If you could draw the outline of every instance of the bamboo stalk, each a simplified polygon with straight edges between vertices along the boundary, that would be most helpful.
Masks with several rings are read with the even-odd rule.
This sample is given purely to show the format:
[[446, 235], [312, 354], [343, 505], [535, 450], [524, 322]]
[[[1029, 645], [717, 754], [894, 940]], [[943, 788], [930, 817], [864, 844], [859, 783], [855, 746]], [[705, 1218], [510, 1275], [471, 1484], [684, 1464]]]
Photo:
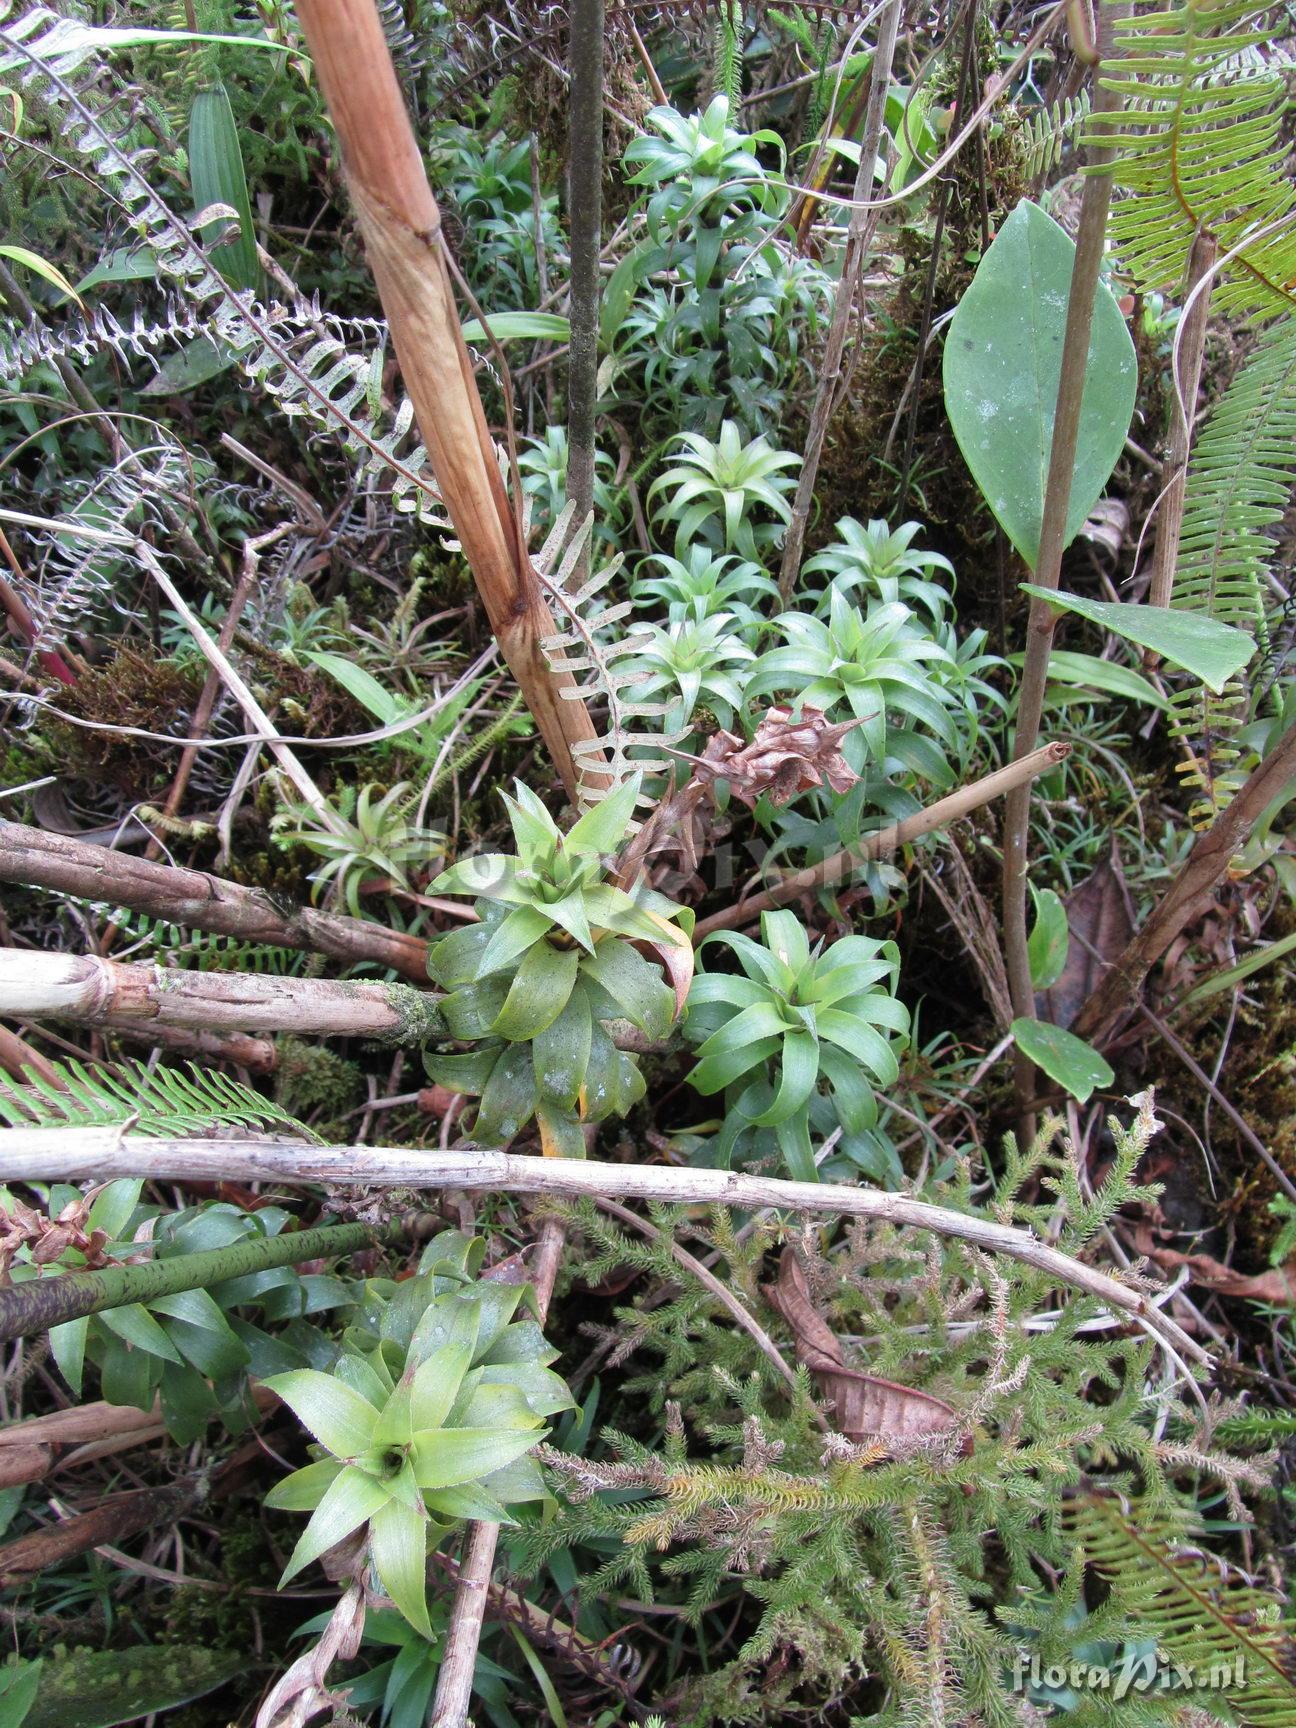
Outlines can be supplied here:
[[2, 948], [0, 952], [0, 1014], [130, 1030], [243, 1031], [367, 1037], [393, 1043], [414, 1043], [435, 1035], [442, 1027], [435, 996], [404, 984], [284, 978], [245, 974], [172, 971], [157, 965], [124, 963], [98, 957]]
[[767, 889], [746, 897], [735, 905], [699, 921], [693, 934], [696, 943], [717, 930], [739, 928], [754, 921], [761, 913], [801, 895], [838, 882], [869, 861], [888, 856], [899, 847], [947, 825], [1029, 781], [1067, 758], [1072, 745], [1056, 740], [962, 788], [917, 813], [864, 838], [856, 846], [830, 856], [819, 864], [786, 874]]
[[1171, 1350], [1207, 1364], [1210, 1356], [1140, 1289], [1038, 1240], [1027, 1231], [975, 1214], [958, 1212], [894, 1192], [835, 1184], [805, 1183], [728, 1171], [539, 1158], [491, 1150], [443, 1151], [379, 1146], [311, 1146], [288, 1140], [152, 1139], [102, 1129], [33, 1130], [0, 1132], [0, 1181], [105, 1181], [126, 1175], [157, 1180], [231, 1180], [509, 1192], [571, 1198], [637, 1197], [670, 1205], [694, 1204], [872, 1218], [971, 1244], [1031, 1266], [1093, 1296], [1142, 1325]]
[[263, 889], [242, 886], [201, 870], [158, 864], [71, 837], [0, 819], [0, 882], [35, 887], [128, 909], [163, 921], [255, 943], [315, 951], [346, 965], [368, 962], [394, 970], [408, 980], [427, 981], [427, 942], [385, 926], [307, 907], [294, 907]]
[[574, 746], [597, 739], [597, 732], [571, 675], [551, 672], [540, 644], [557, 631], [512, 513], [460, 327], [444, 249], [439, 209], [431, 191], [373, 0], [299, 0], [298, 11], [342, 150], [349, 188], [404, 380], [442, 497], [473, 574], [493, 631], [571, 798], [579, 786]]

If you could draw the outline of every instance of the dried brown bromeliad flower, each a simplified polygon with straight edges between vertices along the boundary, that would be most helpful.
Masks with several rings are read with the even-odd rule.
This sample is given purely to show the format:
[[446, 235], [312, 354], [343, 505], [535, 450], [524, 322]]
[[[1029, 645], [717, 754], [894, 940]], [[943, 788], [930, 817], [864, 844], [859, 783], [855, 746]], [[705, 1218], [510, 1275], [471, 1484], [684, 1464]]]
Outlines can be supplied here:
[[715, 784], [723, 781], [738, 800], [752, 809], [763, 794], [778, 808], [788, 804], [798, 793], [823, 786], [840, 795], [849, 791], [859, 778], [841, 753], [841, 740], [861, 721], [829, 722], [823, 711], [804, 705], [798, 715], [786, 704], [768, 708], [749, 743], [730, 731], [720, 730], [710, 737], [700, 758], [679, 756], [688, 765], [691, 777], [660, 804], [623, 857], [619, 872], [622, 882], [631, 881], [648, 859], [676, 854], [681, 875], [692, 878], [714, 828]]

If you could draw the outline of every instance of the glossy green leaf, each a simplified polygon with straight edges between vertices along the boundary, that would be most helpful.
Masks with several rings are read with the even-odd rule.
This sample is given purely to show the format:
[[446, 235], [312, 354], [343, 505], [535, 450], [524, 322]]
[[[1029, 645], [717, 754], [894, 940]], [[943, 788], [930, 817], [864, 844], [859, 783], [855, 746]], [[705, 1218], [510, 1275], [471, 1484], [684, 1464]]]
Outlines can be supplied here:
[[0, 244], [0, 255], [27, 268], [53, 286], [66, 296], [79, 299], [76, 290], [57, 267], [26, 247], [14, 244]]
[[[1032, 570], [1037, 562], [1075, 247], [1061, 227], [1034, 203], [1023, 199], [1005, 221], [959, 303], [946, 335], [943, 366], [946, 408], [959, 446], [991, 510]], [[1073, 540], [1106, 484], [1123, 449], [1134, 406], [1137, 372], [1134, 346], [1111, 290], [1100, 283], [1097, 289], [1064, 542]]]
[[505, 1046], [498, 1059], [482, 1097], [473, 1131], [474, 1142], [486, 1145], [505, 1145], [515, 1137], [534, 1113], [537, 1097], [532, 1051], [525, 1043]]
[[573, 1110], [539, 1099], [536, 1108], [536, 1119], [540, 1137], [542, 1154], [546, 1157], [581, 1159], [587, 1154], [582, 1123]]
[[196, 94], [190, 114], [188, 145], [191, 190], [197, 212], [216, 204], [228, 205], [237, 212], [239, 233], [232, 239], [216, 241], [221, 228], [214, 224], [207, 227], [202, 236], [210, 251], [212, 263], [235, 289], [256, 291], [261, 279], [254, 226], [237, 125], [226, 90], [219, 84]]
[[497, 926], [478, 958], [477, 975], [482, 976], [510, 965], [543, 937], [553, 926], [553, 920], [547, 911], [530, 905], [521, 905], [509, 912]]
[[353, 1532], [390, 1500], [386, 1487], [371, 1476], [353, 1467], [345, 1467], [326, 1489], [310, 1521], [296, 1545], [280, 1580], [280, 1588], [310, 1563]]
[[50, 1328], [48, 1335], [52, 1356], [69, 1387], [79, 1398], [81, 1394], [89, 1317], [82, 1317]]
[[369, 1447], [377, 1416], [374, 1407], [358, 1392], [337, 1378], [308, 1368], [274, 1376], [265, 1384], [287, 1404], [315, 1438], [337, 1457], [346, 1458], [357, 1456]]
[[87, 1223], [90, 1229], [103, 1229], [110, 1241], [117, 1240], [123, 1233], [139, 1201], [144, 1180], [127, 1178], [108, 1183], [96, 1197], [89, 1210]]
[[457, 1311], [453, 1335], [421, 1362], [415, 1371], [411, 1385], [411, 1413], [414, 1431], [423, 1432], [439, 1427], [445, 1420], [457, 1397], [465, 1374], [471, 1364], [477, 1329], [477, 1315], [467, 1308]]
[[621, 785], [580, 817], [566, 836], [565, 845], [571, 852], [585, 852], [600, 856], [611, 856], [623, 845], [627, 837], [639, 791], [639, 777], [635, 776]]
[[192, 339], [167, 356], [151, 379], [140, 387], [140, 394], [148, 398], [185, 393], [231, 369], [235, 363], [235, 355], [227, 348], [203, 334]]
[[1046, 1022], [1023, 1018], [1014, 1020], [1010, 1029], [1013, 1037], [1021, 1051], [1046, 1074], [1080, 1102], [1085, 1103], [1096, 1087], [1109, 1087], [1114, 1079], [1113, 1070], [1093, 1047], [1067, 1030]]
[[201, 1697], [247, 1671], [247, 1653], [207, 1649], [192, 1643], [172, 1643], [163, 1645], [139, 1645], [99, 1652], [77, 1650], [62, 1657], [50, 1656], [29, 1666], [39, 1671], [39, 1686], [25, 1715], [10, 1712], [12, 1693], [0, 1690], [0, 1720], [6, 1728], [115, 1728], [159, 1716]]
[[531, 1040], [556, 1019], [568, 1002], [576, 977], [580, 957], [576, 949], [559, 949], [543, 939], [527, 950], [515, 974], [504, 1004], [492, 1027], [492, 1032], [513, 1041]]
[[331, 677], [383, 726], [391, 725], [410, 713], [410, 703], [386, 690], [370, 672], [356, 661], [345, 656], [320, 650], [303, 650], [301, 656]]
[[669, 1035], [675, 1020], [675, 995], [658, 968], [623, 941], [605, 938], [597, 944], [594, 956], [583, 961], [582, 972], [600, 985], [615, 1005], [617, 1015], [628, 1019], [653, 1039], [662, 1039]]
[[312, 1463], [293, 1472], [272, 1486], [263, 1499], [266, 1507], [289, 1512], [311, 1512], [317, 1508], [325, 1492], [332, 1484], [344, 1466], [331, 1458]]
[[416, 1436], [415, 1473], [420, 1489], [433, 1490], [481, 1479], [525, 1454], [538, 1442], [542, 1432], [538, 1422], [533, 1428], [524, 1430], [501, 1428], [445, 1428]]
[[[1055, 706], [1074, 701], [1092, 700], [1092, 692], [1117, 696], [1165, 712], [1170, 710], [1170, 701], [1143, 674], [1122, 662], [1102, 659], [1095, 655], [1076, 651], [1053, 649], [1049, 654], [1047, 703]], [[1024, 656], [1018, 654], [1007, 657], [1010, 664], [1020, 670]]]
[[1023, 591], [1044, 599], [1057, 608], [1084, 617], [1117, 636], [1148, 649], [1201, 680], [1214, 694], [1221, 694], [1227, 682], [1249, 662], [1256, 652], [1254, 641], [1246, 632], [1222, 623], [1203, 611], [1185, 611], [1142, 604], [1098, 601], [1065, 592], [1056, 592], [1023, 582]]
[[103, 1310], [98, 1317], [108, 1329], [134, 1348], [168, 1361], [179, 1363], [183, 1358], [158, 1321], [141, 1304], [127, 1304], [116, 1308]]
[[584, 1083], [589, 1063], [592, 1039], [592, 1017], [587, 990], [578, 980], [563, 1011], [551, 1024], [536, 1035], [532, 1044], [535, 1079], [543, 1099], [568, 1107], [574, 1104]]
[[369, 1538], [370, 1554], [383, 1587], [403, 1616], [425, 1637], [431, 1636], [426, 1600], [426, 1519], [398, 1501], [390, 1501], [371, 1518]]
[[1066, 910], [1060, 898], [1052, 889], [1034, 891], [1035, 919], [1028, 942], [1028, 957], [1032, 984], [1036, 990], [1046, 990], [1059, 979], [1066, 964], [1070, 938]]

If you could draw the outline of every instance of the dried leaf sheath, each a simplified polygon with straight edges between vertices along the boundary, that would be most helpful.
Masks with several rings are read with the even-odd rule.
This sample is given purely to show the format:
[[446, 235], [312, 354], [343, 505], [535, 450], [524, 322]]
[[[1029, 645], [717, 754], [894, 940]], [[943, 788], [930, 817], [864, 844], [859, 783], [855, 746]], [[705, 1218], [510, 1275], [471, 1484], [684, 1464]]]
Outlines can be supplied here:
[[557, 630], [517, 531], [460, 328], [440, 232], [440, 214], [425, 173], [373, 0], [301, 0], [298, 10], [342, 148], [348, 184], [402, 372], [447, 510], [474, 576], [493, 631], [572, 798], [577, 792], [576, 746], [598, 738], [584, 701], [562, 693], [575, 688], [569, 676], [551, 671], [539, 645]]

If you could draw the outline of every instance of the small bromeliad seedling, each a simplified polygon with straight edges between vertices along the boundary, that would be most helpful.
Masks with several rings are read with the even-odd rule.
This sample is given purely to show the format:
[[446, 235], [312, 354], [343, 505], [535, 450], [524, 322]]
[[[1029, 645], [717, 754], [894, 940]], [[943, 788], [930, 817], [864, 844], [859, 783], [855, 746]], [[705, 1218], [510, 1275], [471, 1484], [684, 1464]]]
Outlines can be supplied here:
[[[436, 892], [474, 893], [480, 921], [437, 942], [429, 957], [430, 976], [448, 992], [441, 1005], [449, 1036], [478, 1047], [467, 1053], [429, 1055], [426, 1066], [433, 1080], [481, 1100], [473, 1133], [479, 1143], [508, 1143], [535, 1117], [545, 1155], [584, 1157], [583, 1124], [626, 1112], [645, 1090], [635, 1059], [616, 1048], [606, 1024], [627, 1019], [651, 1039], [665, 1038], [682, 1008], [692, 970], [691, 913], [643, 887], [632, 896], [608, 880], [608, 858], [627, 833], [638, 792], [633, 781], [619, 788], [562, 834], [540, 800], [520, 783], [507, 802], [517, 853], [481, 855], [460, 861], [432, 883]], [[673, 990], [657, 967], [635, 950], [634, 942], [650, 946], [675, 983]]]
[[895, 1044], [902, 1048], [909, 1032], [909, 1010], [893, 996], [900, 962], [897, 946], [856, 935], [813, 948], [797, 916], [788, 910], [763, 914], [761, 943], [739, 933], [720, 931], [707, 940], [726, 941], [738, 959], [743, 975], [707, 972], [695, 978], [690, 992], [685, 1031], [699, 1046], [690, 1082], [703, 1094], [725, 1093], [726, 1119], [720, 1140], [727, 1159], [739, 1134], [748, 1127], [773, 1127], [788, 1171], [798, 1180], [818, 1180], [810, 1139], [810, 1107], [822, 1079], [828, 1083], [841, 1125], [847, 1133], [867, 1132], [877, 1124], [876, 1086], [892, 1086], [900, 1074]]

